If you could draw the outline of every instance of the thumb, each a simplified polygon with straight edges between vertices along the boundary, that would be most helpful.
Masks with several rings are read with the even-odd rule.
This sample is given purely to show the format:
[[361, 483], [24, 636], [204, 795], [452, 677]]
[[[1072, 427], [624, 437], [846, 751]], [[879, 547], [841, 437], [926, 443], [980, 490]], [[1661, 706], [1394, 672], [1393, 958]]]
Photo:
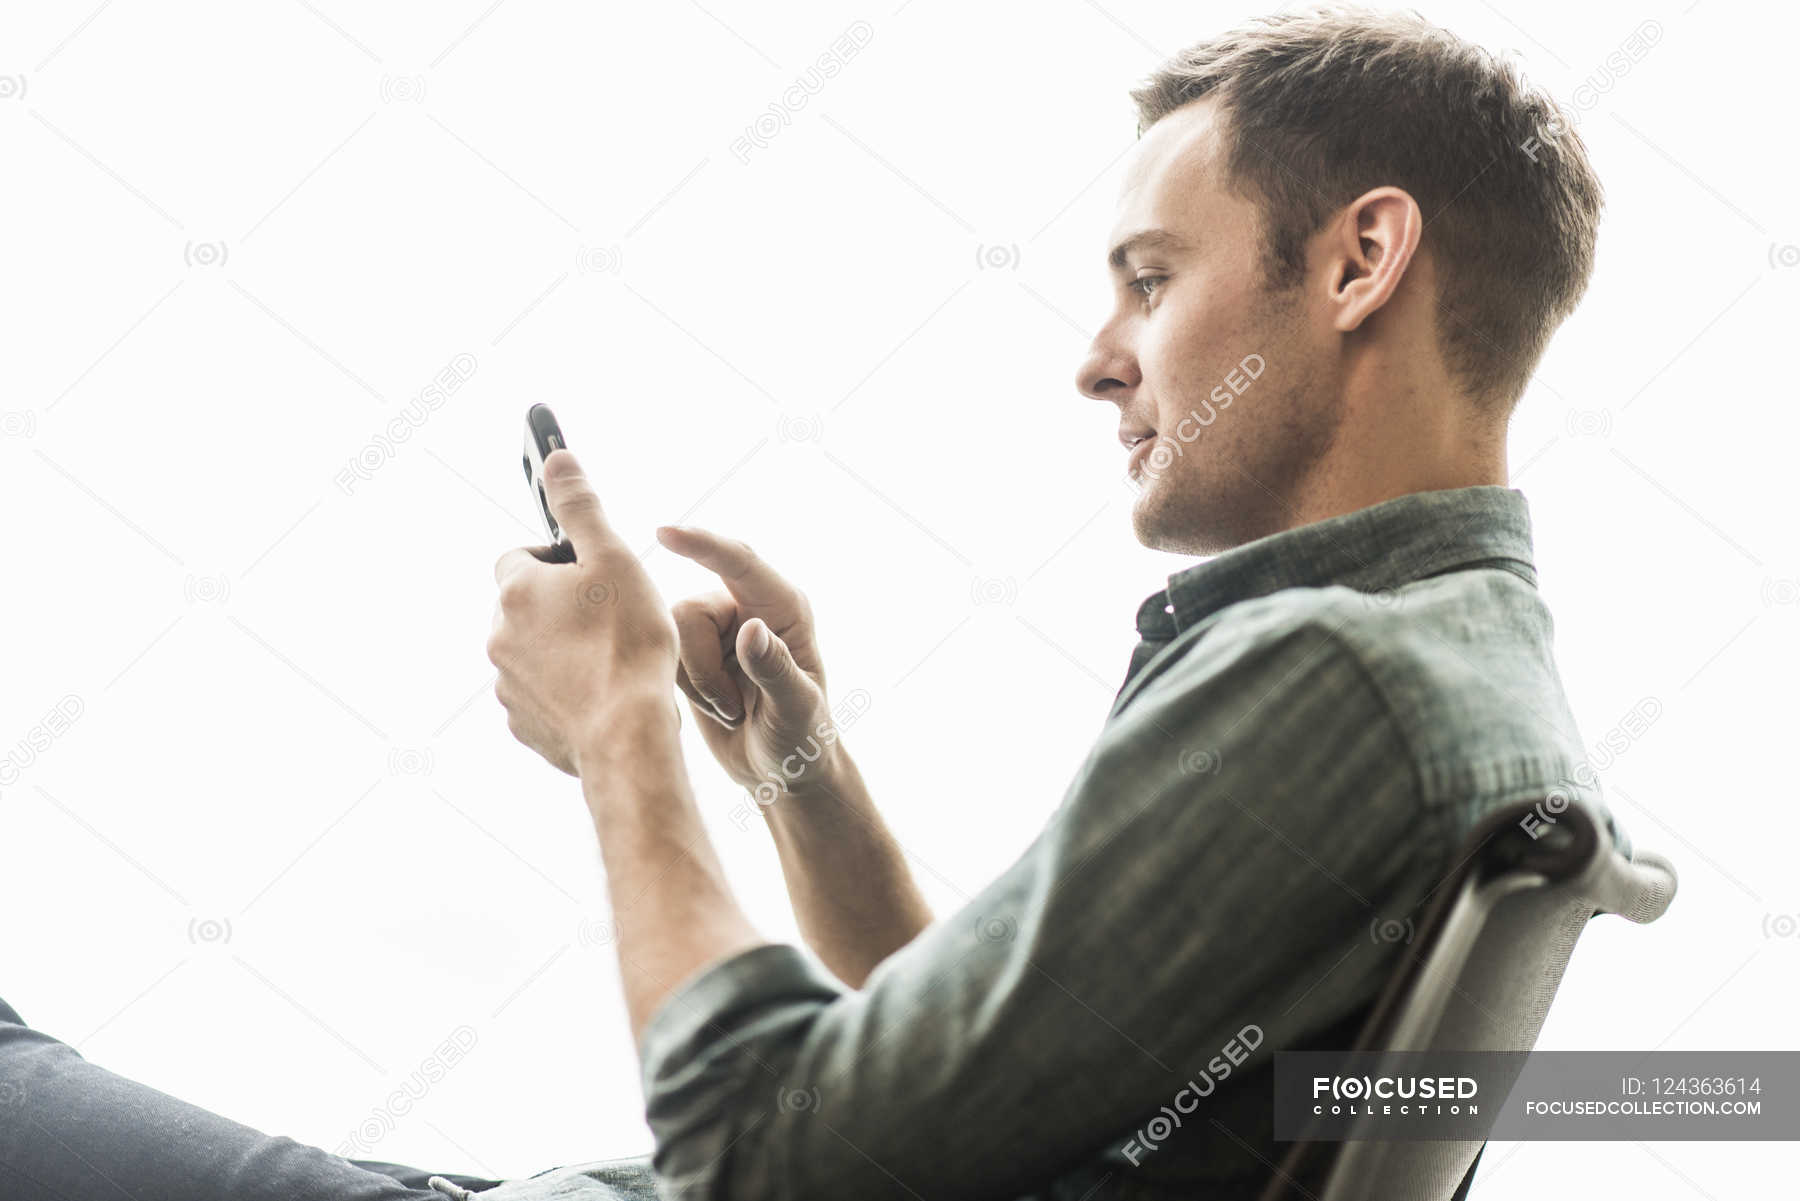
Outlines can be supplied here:
[[580, 559], [588, 559], [610, 535], [600, 502], [578, 462], [568, 449], [560, 448], [551, 453], [544, 461], [544, 483], [546, 498], [552, 514]]
[[817, 685], [797, 665], [788, 646], [761, 618], [752, 618], [741, 626], [737, 638], [737, 654], [739, 666], [756, 686], [769, 697], [779, 716], [791, 719], [805, 719], [816, 705]]

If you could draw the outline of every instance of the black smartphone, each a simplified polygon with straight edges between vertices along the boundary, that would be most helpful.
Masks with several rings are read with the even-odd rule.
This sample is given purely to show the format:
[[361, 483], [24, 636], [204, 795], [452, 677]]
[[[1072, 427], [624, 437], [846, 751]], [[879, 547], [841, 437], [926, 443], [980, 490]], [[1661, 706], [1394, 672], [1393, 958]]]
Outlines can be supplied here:
[[575, 562], [574, 550], [556, 521], [549, 506], [543, 478], [544, 461], [552, 451], [567, 446], [554, 412], [545, 404], [535, 404], [527, 411], [524, 443], [523, 466], [526, 477], [549, 538], [548, 552], [537, 556], [552, 562]]

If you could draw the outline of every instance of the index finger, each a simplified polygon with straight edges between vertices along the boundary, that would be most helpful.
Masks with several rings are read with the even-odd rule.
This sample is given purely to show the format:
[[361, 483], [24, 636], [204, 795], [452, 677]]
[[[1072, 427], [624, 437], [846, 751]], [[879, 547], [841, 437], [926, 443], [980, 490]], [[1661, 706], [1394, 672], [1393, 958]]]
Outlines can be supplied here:
[[745, 605], [763, 608], [788, 602], [798, 604], [799, 592], [745, 543], [692, 526], [661, 526], [654, 531], [664, 546], [678, 554], [691, 559], [719, 575], [734, 599]]

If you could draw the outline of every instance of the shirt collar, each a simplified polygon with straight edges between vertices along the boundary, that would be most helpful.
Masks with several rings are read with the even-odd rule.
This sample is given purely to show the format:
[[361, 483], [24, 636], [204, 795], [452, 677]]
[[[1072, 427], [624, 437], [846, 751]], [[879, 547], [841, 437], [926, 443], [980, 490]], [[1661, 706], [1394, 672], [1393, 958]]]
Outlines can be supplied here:
[[1504, 569], [1537, 586], [1528, 504], [1523, 492], [1498, 485], [1480, 485], [1406, 494], [1360, 509], [1255, 539], [1170, 575], [1166, 588], [1145, 599], [1138, 611], [1137, 628], [1146, 641], [1165, 642], [1229, 605], [1289, 588], [1341, 585], [1365, 592], [1378, 592], [1438, 574], [1483, 564]]

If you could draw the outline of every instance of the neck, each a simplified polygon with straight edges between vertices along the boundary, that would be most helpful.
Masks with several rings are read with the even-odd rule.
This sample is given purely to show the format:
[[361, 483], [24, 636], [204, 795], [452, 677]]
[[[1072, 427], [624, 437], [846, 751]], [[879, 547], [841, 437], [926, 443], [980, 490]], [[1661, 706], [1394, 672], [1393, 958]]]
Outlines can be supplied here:
[[1504, 425], [1477, 415], [1476, 407], [1441, 379], [1364, 392], [1346, 399], [1345, 416], [1334, 444], [1293, 500], [1293, 525], [1307, 524], [1411, 493], [1508, 482]]

